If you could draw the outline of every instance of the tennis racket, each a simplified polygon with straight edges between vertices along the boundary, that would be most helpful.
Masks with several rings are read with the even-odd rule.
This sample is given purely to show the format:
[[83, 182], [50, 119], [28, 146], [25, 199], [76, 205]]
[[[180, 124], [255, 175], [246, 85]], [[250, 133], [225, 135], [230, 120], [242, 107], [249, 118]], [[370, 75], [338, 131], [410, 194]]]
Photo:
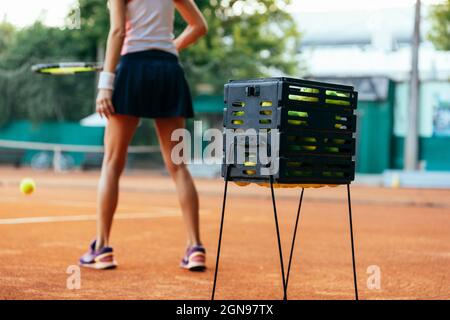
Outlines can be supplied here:
[[71, 75], [79, 73], [93, 72], [97, 72], [102, 71], [103, 67], [102, 63], [95, 63], [73, 62], [68, 62], [66, 63], [57, 63], [43, 64], [39, 64], [32, 66], [31, 70], [36, 73], [50, 75]]

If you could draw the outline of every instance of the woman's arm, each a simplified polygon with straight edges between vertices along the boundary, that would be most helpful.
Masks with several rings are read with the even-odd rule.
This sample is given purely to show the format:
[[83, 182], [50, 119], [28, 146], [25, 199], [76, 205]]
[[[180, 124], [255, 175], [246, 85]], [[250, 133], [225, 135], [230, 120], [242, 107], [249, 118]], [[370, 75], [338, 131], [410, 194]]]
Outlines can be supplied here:
[[[126, 8], [125, 0], [108, 0], [108, 6], [110, 10], [110, 29], [108, 37], [105, 60], [104, 69], [100, 77], [104, 77], [106, 83], [109, 83], [113, 80], [116, 68], [119, 61], [122, 48], [125, 36], [125, 30]], [[114, 108], [112, 104], [112, 88], [104, 88], [109, 86], [107, 85], [99, 85], [100, 88], [97, 99], [97, 112], [102, 116], [108, 117], [114, 113]]]
[[175, 45], [178, 51], [180, 51], [186, 48], [197, 41], [201, 37], [207, 33], [208, 29], [206, 21], [199, 9], [193, 0], [174, 0], [176, 8], [179, 12], [188, 25], [184, 31], [174, 40]]
[[125, 0], [109, 0], [110, 18], [110, 29], [107, 42], [107, 46], [105, 60], [104, 71], [108, 72], [115, 73], [116, 67], [119, 61], [122, 48], [125, 36], [125, 30], [126, 8]]

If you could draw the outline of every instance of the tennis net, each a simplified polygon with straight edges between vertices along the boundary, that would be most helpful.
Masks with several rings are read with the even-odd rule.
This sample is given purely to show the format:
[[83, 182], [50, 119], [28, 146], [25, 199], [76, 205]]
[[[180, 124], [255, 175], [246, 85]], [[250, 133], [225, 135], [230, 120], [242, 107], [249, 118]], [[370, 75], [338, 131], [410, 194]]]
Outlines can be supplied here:
[[[56, 172], [62, 172], [78, 168], [83, 170], [99, 168], [103, 160], [104, 146], [86, 145], [75, 145], [38, 142], [7, 140], [0, 140], [0, 164], [11, 165], [16, 167], [25, 166], [30, 166], [34, 169], [39, 170], [53, 169]], [[153, 145], [151, 146], [130, 146], [128, 150], [128, 167], [137, 167], [142, 162], [159, 162], [160, 152], [159, 146]]]

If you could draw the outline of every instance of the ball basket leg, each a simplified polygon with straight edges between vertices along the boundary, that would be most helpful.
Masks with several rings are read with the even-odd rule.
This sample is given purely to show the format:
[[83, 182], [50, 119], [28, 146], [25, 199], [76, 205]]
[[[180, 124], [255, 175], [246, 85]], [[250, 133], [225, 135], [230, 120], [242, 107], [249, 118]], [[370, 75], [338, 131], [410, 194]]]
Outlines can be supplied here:
[[290, 254], [286, 278], [286, 290], [287, 292], [290, 273], [291, 266], [293, 257], [293, 253], [296, 239], [296, 236], [298, 228], [299, 220], [301, 209], [303, 198], [304, 192], [304, 188], [302, 188], [298, 207], [295, 225], [294, 228], [293, 236], [292, 241], [290, 252]]
[[353, 233], [352, 212], [351, 201], [350, 184], [347, 184], [347, 194], [348, 202], [349, 216], [350, 234], [351, 242], [352, 258], [353, 274], [354, 280], [355, 300], [359, 300], [358, 296], [357, 279], [356, 268], [355, 255], [354, 242]]
[[230, 165], [227, 165], [226, 169], [225, 182], [222, 211], [221, 218], [219, 237], [218, 241], [218, 245], [216, 261], [215, 269], [213, 286], [211, 300], [214, 300], [217, 281], [218, 270], [219, 266], [220, 255], [221, 245], [223, 230], [225, 212], [226, 202], [227, 193], [228, 181], [229, 177]]
[[277, 213], [275, 195], [273, 185], [273, 176], [270, 176], [270, 182], [272, 201], [273, 206], [275, 223], [277, 236], [279, 253], [281, 270], [282, 275], [283, 289], [284, 297], [283, 295], [283, 300], [286, 301], [287, 299], [287, 292], [285, 276], [284, 265], [282, 251], [281, 241], [279, 227]]

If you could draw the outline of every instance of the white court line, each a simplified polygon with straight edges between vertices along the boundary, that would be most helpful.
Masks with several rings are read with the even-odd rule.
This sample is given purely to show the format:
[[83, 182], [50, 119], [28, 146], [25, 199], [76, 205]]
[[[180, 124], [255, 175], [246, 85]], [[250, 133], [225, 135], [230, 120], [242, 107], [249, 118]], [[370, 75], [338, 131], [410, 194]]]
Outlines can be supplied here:
[[[62, 199], [58, 200], [54, 200], [39, 198], [31, 198], [29, 203], [33, 205], [38, 205], [42, 204], [56, 206], [64, 206], [82, 208], [96, 208], [96, 201], [70, 201]], [[0, 196], [0, 203], [14, 203], [28, 201], [27, 196], [22, 195], [18, 196]], [[123, 204], [119, 207], [123, 210], [135, 210], [136, 206], [128, 206], [125, 204]], [[151, 206], [153, 210], [163, 210], [172, 209], [174, 208], [163, 207], [159, 207]], [[146, 205], [144, 204], [139, 206], [141, 207]]]
[[[35, 200], [37, 199], [29, 199], [32, 201], [28, 202], [34, 204], [32, 205], [41, 204], [59, 206], [66, 206], [82, 208], [95, 208], [97, 204], [93, 201], [89, 202], [85, 201], [86, 202], [80, 201], [55, 200], [46, 200], [38, 201], [41, 199]], [[28, 199], [24, 198], [27, 196], [21, 195], [23, 196], [13, 197], [3, 197], [3, 195], [0, 199], [0, 203], [14, 203], [28, 201]]]
[[[94, 215], [74, 215], [70, 216], [56, 216], [40, 217], [20, 218], [0, 219], [0, 225], [7, 225], [26, 224], [41, 223], [62, 222], [85, 221], [95, 221], [97, 217]], [[140, 213], [118, 214], [115, 215], [115, 219], [121, 220], [136, 219], [148, 219], [153, 218], [174, 217], [181, 216], [180, 212], [174, 210], [169, 211], [171, 212], [157, 213]]]

